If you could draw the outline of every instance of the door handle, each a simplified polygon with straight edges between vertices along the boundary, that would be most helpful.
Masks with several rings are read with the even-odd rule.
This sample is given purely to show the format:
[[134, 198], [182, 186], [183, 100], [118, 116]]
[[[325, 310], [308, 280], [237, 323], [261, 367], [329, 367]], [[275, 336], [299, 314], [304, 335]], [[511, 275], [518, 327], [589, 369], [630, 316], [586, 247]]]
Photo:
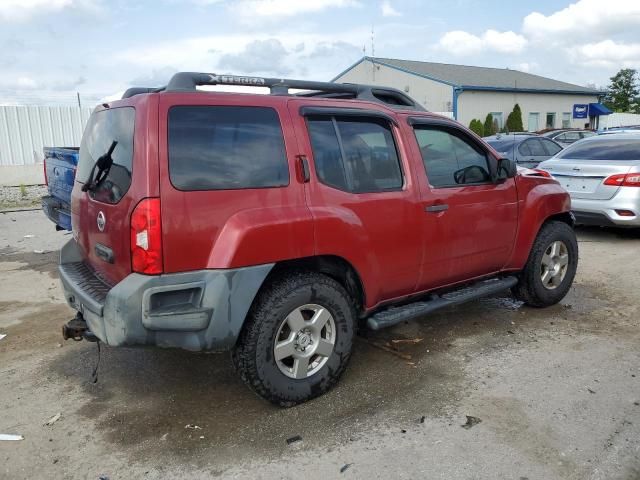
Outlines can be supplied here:
[[448, 204], [435, 204], [437, 205], [433, 205], [427, 206], [425, 207], [425, 211], [430, 213], [446, 211], [449, 207]]

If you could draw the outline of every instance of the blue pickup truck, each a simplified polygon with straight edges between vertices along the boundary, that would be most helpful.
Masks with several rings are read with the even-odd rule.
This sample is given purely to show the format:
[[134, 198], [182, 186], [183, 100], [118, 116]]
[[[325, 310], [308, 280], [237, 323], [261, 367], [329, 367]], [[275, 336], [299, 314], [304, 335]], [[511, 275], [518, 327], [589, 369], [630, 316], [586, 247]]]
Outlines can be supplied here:
[[71, 230], [71, 222], [70, 209], [71, 193], [74, 183], [79, 154], [79, 148], [75, 147], [44, 147], [44, 168], [45, 182], [48, 187], [49, 195], [42, 197], [42, 204], [43, 210], [47, 217], [56, 224], [56, 230]]

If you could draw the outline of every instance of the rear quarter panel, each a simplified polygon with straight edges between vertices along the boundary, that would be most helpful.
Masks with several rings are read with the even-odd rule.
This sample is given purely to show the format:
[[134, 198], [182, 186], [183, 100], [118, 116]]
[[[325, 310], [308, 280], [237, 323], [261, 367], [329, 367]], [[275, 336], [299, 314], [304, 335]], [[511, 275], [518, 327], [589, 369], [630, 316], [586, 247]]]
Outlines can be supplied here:
[[[205, 269], [224, 269], [263, 264], [313, 255], [314, 234], [313, 220], [305, 202], [304, 186], [296, 176], [296, 155], [298, 151], [285, 101], [281, 97], [263, 95], [213, 95], [198, 93], [161, 95], [159, 114], [159, 166], [162, 207], [164, 271], [168, 273]], [[170, 107], [179, 105], [222, 106], [261, 106], [275, 109], [281, 122], [289, 171], [289, 184], [283, 187], [224, 190], [183, 191], [178, 189], [171, 183], [168, 158], [168, 114]]]

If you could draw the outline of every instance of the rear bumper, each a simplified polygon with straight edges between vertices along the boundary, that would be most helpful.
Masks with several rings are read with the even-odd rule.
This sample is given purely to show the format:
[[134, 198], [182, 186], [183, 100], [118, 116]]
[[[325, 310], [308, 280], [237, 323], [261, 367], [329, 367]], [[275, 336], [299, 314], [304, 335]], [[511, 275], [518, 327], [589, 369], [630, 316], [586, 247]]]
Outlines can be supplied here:
[[42, 208], [44, 213], [50, 220], [61, 228], [70, 231], [72, 231], [70, 210], [69, 206], [55, 197], [51, 196], [44, 196], [42, 199]]
[[[615, 196], [609, 200], [571, 199], [571, 207], [576, 217], [577, 223], [607, 226], [617, 226], [640, 227], [640, 188], [634, 187], [620, 187]], [[634, 212], [635, 216], [621, 216], [615, 210], [626, 210]]]
[[116, 285], [108, 285], [83, 263], [78, 246], [72, 239], [61, 249], [59, 271], [67, 303], [82, 314], [91, 332], [106, 344], [113, 346], [152, 346], [180, 348], [195, 351], [224, 351], [233, 347], [239, 334], [250, 306], [261, 285], [272, 268], [272, 264], [233, 269], [208, 270], [153, 276], [132, 273]]

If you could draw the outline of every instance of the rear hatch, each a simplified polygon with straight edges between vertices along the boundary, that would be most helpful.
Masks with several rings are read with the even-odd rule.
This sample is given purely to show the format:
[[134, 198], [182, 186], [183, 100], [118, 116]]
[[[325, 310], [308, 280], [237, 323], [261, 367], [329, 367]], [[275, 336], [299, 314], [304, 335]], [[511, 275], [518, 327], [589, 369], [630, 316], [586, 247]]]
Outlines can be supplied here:
[[572, 198], [578, 199], [607, 200], [612, 198], [621, 187], [615, 184], [606, 185], [605, 180], [612, 175], [629, 173], [640, 164], [640, 136], [636, 139], [626, 139], [612, 134], [609, 138], [595, 137], [577, 142], [549, 160], [542, 163], [538, 168], [547, 171], [560, 182], [563, 187], [569, 192]]
[[[98, 108], [91, 116], [85, 129], [80, 147], [79, 160], [71, 203], [73, 235], [81, 248], [86, 263], [108, 283], [115, 284], [131, 272], [130, 235], [130, 213], [141, 196], [135, 193], [140, 190], [140, 186], [132, 187], [133, 163], [135, 152], [143, 146], [138, 145], [134, 146], [134, 130], [136, 123], [136, 110], [130, 106], [112, 108]], [[112, 154], [113, 162], [104, 180], [91, 191], [82, 191], [82, 187], [96, 177], [98, 169], [94, 167], [98, 159], [106, 153], [113, 142], [117, 142]]]

